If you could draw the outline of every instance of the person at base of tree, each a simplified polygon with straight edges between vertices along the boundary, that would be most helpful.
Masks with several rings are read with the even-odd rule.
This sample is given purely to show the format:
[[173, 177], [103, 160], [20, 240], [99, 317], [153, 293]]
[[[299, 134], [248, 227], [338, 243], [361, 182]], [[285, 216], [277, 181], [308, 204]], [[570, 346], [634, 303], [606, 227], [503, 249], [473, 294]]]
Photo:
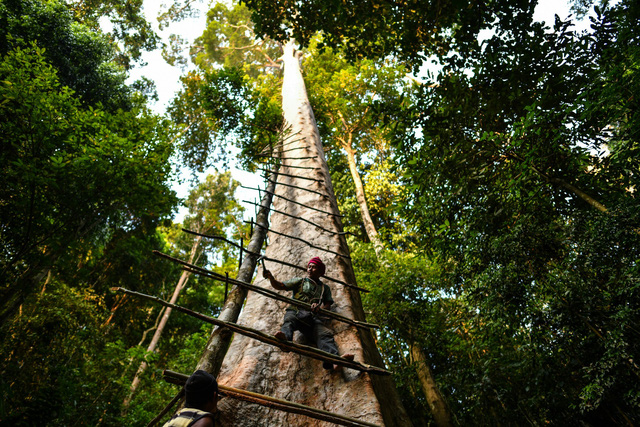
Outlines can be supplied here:
[[[319, 349], [338, 356], [338, 351], [332, 332], [324, 323], [326, 319], [318, 315], [320, 308], [328, 310], [334, 302], [332, 298], [329, 286], [321, 282], [320, 278], [324, 275], [326, 267], [319, 257], [314, 257], [307, 264], [307, 276], [302, 278], [296, 278], [283, 282], [278, 281], [269, 270], [263, 269], [263, 277], [269, 280], [272, 287], [278, 290], [288, 290], [293, 292], [293, 299], [311, 304], [311, 312], [299, 308], [291, 304], [286, 310], [281, 330], [275, 334], [276, 339], [292, 341], [294, 331], [298, 330], [310, 341], [314, 342]], [[322, 363], [325, 369], [334, 369], [333, 363], [326, 361]], [[354, 354], [343, 354], [343, 359], [354, 360]]]
[[218, 387], [216, 379], [210, 374], [202, 370], [196, 370], [188, 379], [184, 387], [185, 393], [185, 407], [176, 413], [168, 422], [164, 424], [164, 427], [213, 427], [216, 425], [215, 420], [215, 415], [217, 411], [218, 391]]

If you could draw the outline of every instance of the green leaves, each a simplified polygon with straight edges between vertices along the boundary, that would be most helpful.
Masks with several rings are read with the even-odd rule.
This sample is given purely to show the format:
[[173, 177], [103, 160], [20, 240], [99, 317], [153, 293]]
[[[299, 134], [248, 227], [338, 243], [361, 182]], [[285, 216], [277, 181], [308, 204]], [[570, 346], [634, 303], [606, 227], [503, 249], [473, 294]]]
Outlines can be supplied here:
[[[330, 165], [334, 181], [340, 181], [343, 170], [348, 170], [354, 182], [364, 181], [363, 191], [350, 183], [338, 193], [342, 213], [356, 219], [354, 224], [347, 220], [347, 227], [359, 228], [365, 220], [358, 218], [357, 210], [369, 210], [377, 231], [387, 243], [395, 247], [405, 244], [410, 234], [409, 228], [396, 213], [404, 199], [401, 185], [390, 142], [399, 122], [397, 113], [404, 100], [404, 92], [411, 90], [405, 80], [406, 68], [392, 60], [376, 62], [368, 60], [349, 63], [341, 53], [328, 49], [322, 50], [318, 48], [320, 36], [311, 43], [308, 57], [304, 60], [305, 81], [324, 144], [331, 156]], [[352, 197], [355, 188], [357, 204], [347, 199]], [[352, 208], [356, 209], [356, 215], [347, 211]], [[339, 160], [345, 154], [348, 161]]]
[[234, 145], [242, 149], [247, 162], [254, 160], [254, 156], [260, 153], [265, 146], [275, 143], [274, 138], [282, 122], [280, 111], [260, 92], [252, 89], [241, 70], [237, 68], [224, 68], [204, 73], [192, 72], [182, 78], [183, 89], [173, 101], [169, 111], [174, 121], [181, 126], [178, 136], [181, 143], [180, 150], [184, 164], [194, 170], [200, 171], [219, 162], [228, 163], [229, 150], [227, 146]]
[[36, 54], [44, 56], [49, 64], [56, 69], [58, 77], [62, 84], [72, 89], [85, 105], [96, 105], [100, 102], [106, 110], [114, 111], [119, 108], [131, 109], [133, 105], [130, 91], [124, 84], [126, 77], [122, 68], [115, 65], [112, 61], [115, 55], [114, 47], [104, 35], [84, 25], [77, 24], [65, 5], [55, 1], [51, 2], [27, 1], [8, 2], [6, 8], [0, 9], [0, 21], [7, 24], [0, 27], [0, 53], [4, 55], [14, 47], [20, 46], [24, 48], [33, 42], [43, 50]]
[[132, 62], [139, 61], [143, 52], [155, 49], [160, 43], [160, 38], [155, 32], [143, 13], [143, 0], [130, 0], [126, 2], [115, 0], [89, 0], [80, 3], [74, 2], [64, 3], [72, 12], [75, 20], [95, 30], [100, 29], [100, 20], [108, 20], [112, 27], [110, 37], [118, 42], [119, 51], [115, 58], [118, 64], [128, 69], [133, 66]]
[[254, 25], [250, 17], [250, 12], [244, 4], [234, 4], [231, 8], [222, 3], [216, 3], [209, 11], [207, 17], [207, 27], [197, 43], [203, 47], [191, 53], [196, 64], [203, 69], [223, 67], [228, 68], [241, 68], [251, 79], [257, 79], [260, 74], [274, 68], [278, 68], [276, 62], [281, 53], [280, 47], [270, 39], [258, 37], [254, 32]]
[[[206, 235], [227, 236], [231, 239], [237, 241], [241, 238], [249, 238], [245, 235], [246, 227], [241, 221], [244, 209], [240, 203], [236, 200], [234, 195], [239, 183], [231, 178], [230, 172], [210, 174], [190, 192], [185, 204], [189, 208], [189, 213], [183, 221], [183, 227]], [[224, 248], [225, 260], [230, 254], [227, 245], [219, 242], [206, 240], [201, 243], [202, 248], [199, 252], [205, 254], [205, 258], [208, 257], [207, 253], [215, 254], [216, 250]]]
[[252, 18], [258, 35], [266, 35], [282, 42], [292, 38], [306, 46], [318, 32], [323, 32], [322, 47], [338, 48], [344, 52], [349, 60], [394, 56], [409, 63], [417, 69], [431, 52], [445, 56], [455, 44], [465, 49], [475, 47], [478, 31], [503, 14], [513, 20], [512, 11], [520, 6], [510, 2], [494, 4], [471, 4], [453, 1], [439, 2], [390, 2], [382, 0], [346, 3], [341, 1], [313, 0], [293, 5], [283, 0], [249, 0], [245, 3], [252, 11]]
[[[0, 211], [3, 246], [1, 259], [3, 271], [10, 278], [2, 292], [8, 296], [20, 287], [23, 295], [31, 290], [31, 276], [47, 270], [72, 242], [93, 235], [104, 227], [128, 226], [133, 227], [151, 225], [169, 213], [176, 199], [165, 183], [172, 171], [167, 161], [172, 152], [157, 118], [142, 110], [111, 114], [99, 108], [84, 109], [73, 91], [60, 87], [56, 71], [46, 62], [41, 48], [33, 47], [28, 49], [17, 48], [4, 56], [0, 66], [0, 79], [14, 83], [0, 86], [0, 98], [5, 101], [0, 108], [2, 148], [0, 156], [3, 166], [1, 198], [4, 202]], [[10, 300], [5, 300], [3, 315], [9, 314]]]
[[[638, 413], [636, 380], [627, 360], [637, 358], [636, 334], [613, 319], [637, 317], [640, 312], [636, 282], [638, 255], [637, 197], [628, 185], [634, 186], [637, 167], [632, 99], [624, 96], [627, 87], [616, 86], [620, 81], [633, 85], [615, 64], [624, 64], [629, 77], [634, 75], [636, 28], [627, 24], [638, 15], [633, 6], [624, 3], [603, 13], [592, 34], [575, 34], [566, 22], [557, 20], [554, 29], [543, 29], [540, 24], [527, 22], [524, 15], [496, 28], [496, 35], [486, 41], [483, 49], [445, 65], [445, 71], [431, 87], [424, 86], [416, 101], [415, 117], [419, 117], [422, 137], [417, 145], [412, 137], [397, 145], [400, 160], [415, 166], [405, 171], [411, 198], [405, 212], [422, 233], [422, 250], [448, 262], [445, 274], [457, 296], [454, 302], [465, 309], [454, 316], [458, 331], [469, 330], [464, 340], [444, 342], [451, 360], [469, 359], [469, 363], [449, 366], [440, 376], [453, 392], [452, 401], [464, 401], [454, 412], [469, 419], [492, 412], [492, 422], [503, 416], [506, 423], [523, 410], [531, 420], [560, 423], [578, 419], [611, 424]], [[606, 214], [593, 208], [593, 198], [605, 205]], [[624, 414], [608, 410], [614, 401]], [[601, 144], [605, 142], [616, 149], [607, 152]], [[617, 116], [620, 107], [627, 112], [625, 117]], [[627, 40], [625, 46], [617, 46], [617, 40]], [[450, 324], [441, 333], [452, 331]]]
[[[99, 327], [106, 310], [103, 299], [90, 290], [73, 289], [54, 280], [47, 285], [46, 293], [31, 295], [27, 301], [28, 313], [17, 319], [7, 328], [3, 328], [3, 339], [0, 343], [0, 351], [3, 355], [2, 368], [2, 386], [3, 400], [9, 404], [3, 414], [3, 421], [16, 423], [36, 423], [45, 425], [51, 423], [67, 424], [79, 406], [84, 407], [90, 403], [102, 414], [110, 407], [109, 402], [119, 398], [124, 389], [117, 382], [120, 366], [109, 363], [109, 351], [105, 347], [103, 331]], [[98, 421], [101, 415], [85, 413], [83, 417], [86, 423], [92, 424]], [[104, 399], [96, 399], [95, 390], [100, 390]], [[113, 414], [107, 414], [107, 420], [113, 420]], [[23, 368], [31, 374], [25, 376], [22, 372]], [[6, 378], [12, 378], [11, 383], [7, 382]]]

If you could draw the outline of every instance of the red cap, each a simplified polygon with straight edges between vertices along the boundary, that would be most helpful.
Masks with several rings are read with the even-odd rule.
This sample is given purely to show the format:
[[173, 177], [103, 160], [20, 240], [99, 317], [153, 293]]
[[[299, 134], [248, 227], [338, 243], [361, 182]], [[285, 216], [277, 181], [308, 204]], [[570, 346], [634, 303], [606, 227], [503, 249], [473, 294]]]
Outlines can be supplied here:
[[313, 257], [313, 258], [309, 260], [308, 265], [310, 264], [314, 264], [318, 266], [321, 277], [322, 276], [325, 274], [326, 268], [325, 264], [323, 263], [319, 257]]

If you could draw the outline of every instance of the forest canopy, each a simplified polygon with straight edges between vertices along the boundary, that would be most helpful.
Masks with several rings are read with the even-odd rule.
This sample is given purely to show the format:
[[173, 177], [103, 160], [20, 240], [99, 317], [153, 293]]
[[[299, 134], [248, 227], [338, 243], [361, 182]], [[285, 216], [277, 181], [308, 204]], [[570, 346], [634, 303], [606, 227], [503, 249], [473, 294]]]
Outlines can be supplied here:
[[[359, 284], [372, 291], [363, 298], [369, 321], [381, 325], [376, 341], [414, 425], [443, 425], [425, 386], [425, 375], [432, 379], [452, 425], [632, 425], [640, 423], [640, 208], [638, 198], [640, 167], [640, 5], [632, 0], [598, 4], [579, 1], [573, 6], [589, 17], [589, 29], [577, 31], [572, 16], [544, 24], [533, 19], [537, 2], [371, 1], [360, 2], [255, 0], [211, 5], [205, 30], [191, 47], [192, 70], [181, 77], [183, 86], [162, 116], [149, 108], [153, 90], [146, 81], [126, 84], [128, 73], [143, 51], [158, 48], [161, 40], [142, 11], [142, 2], [6, 0], [0, 2], [0, 382], [0, 423], [18, 425], [146, 425], [176, 392], [160, 378], [162, 367], [191, 372], [207, 340], [208, 329], [193, 319], [175, 315], [156, 349], [147, 345], [164, 312], [157, 306], [141, 304], [110, 289], [119, 286], [169, 299], [184, 271], [152, 255], [154, 249], [224, 273], [236, 271], [236, 253], [227, 246], [198, 239], [181, 231], [182, 227], [238, 240], [249, 235], [234, 193], [238, 185], [227, 172], [213, 174], [194, 187], [187, 199], [180, 201], [172, 188], [176, 165], [198, 171], [228, 162], [238, 151], [240, 163], [253, 170], [265, 167], [265, 154], [281, 134], [279, 45], [293, 36], [302, 49], [304, 77], [322, 137]], [[180, 304], [215, 317], [221, 308], [224, 289], [188, 274]], [[165, 21], [190, 14], [189, 1], [167, 11]], [[171, 220], [181, 202], [189, 212], [179, 225]], [[114, 25], [108, 34], [99, 27], [102, 17]], [[134, 396], [129, 393], [134, 375], [141, 381]], [[151, 368], [135, 374], [143, 362]]]

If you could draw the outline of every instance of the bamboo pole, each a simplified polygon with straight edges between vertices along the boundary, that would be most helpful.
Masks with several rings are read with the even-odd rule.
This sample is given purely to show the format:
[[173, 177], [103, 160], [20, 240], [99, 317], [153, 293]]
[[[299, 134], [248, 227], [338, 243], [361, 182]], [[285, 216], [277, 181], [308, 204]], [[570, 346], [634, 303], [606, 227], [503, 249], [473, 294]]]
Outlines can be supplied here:
[[[325, 280], [331, 281], [339, 284], [345, 286], [364, 292], [371, 292], [367, 289], [363, 288], [356, 285], [350, 284], [335, 278], [326, 275], [322, 277]], [[262, 258], [266, 261], [277, 263], [288, 266], [292, 268], [297, 269], [302, 271], [306, 271], [306, 268], [301, 266], [284, 261], [273, 258], [265, 257]], [[260, 253], [254, 252], [244, 249], [244, 252], [248, 254], [257, 257], [261, 257]], [[254, 225], [261, 227], [265, 227], [257, 223], [252, 222], [251, 220], [252, 230]], [[175, 258], [169, 257], [170, 260]], [[158, 253], [159, 255], [162, 253]]]
[[[285, 176], [297, 179], [307, 180], [316, 182], [320, 183], [324, 183], [324, 179], [318, 179], [309, 177], [305, 177], [291, 174], [281, 173], [283, 172], [278, 172], [278, 175]], [[272, 174], [276, 172], [268, 169], [260, 168], [256, 168], [259, 170], [265, 172], [271, 173]]]
[[[293, 200], [278, 194], [273, 194], [273, 196], [280, 198], [294, 204], [328, 215], [338, 217], [344, 217], [344, 215], [337, 214], [309, 206], [299, 202]], [[241, 188], [243, 188], [251, 190], [262, 191], [258, 188], [251, 187], [240, 185]]]
[[[335, 278], [326, 275], [321, 278], [324, 280], [328, 280], [363, 292], [370, 292], [367, 289], [359, 287], [356, 285], [350, 284]], [[263, 257], [264, 261], [267, 261], [281, 264], [296, 269], [303, 271], [306, 271], [306, 268], [298, 265], [275, 259], [276, 258], [270, 258], [265, 256]]]
[[[184, 398], [185, 394], [184, 388], [181, 389], [176, 395], [165, 407], [158, 415], [147, 424], [147, 427], [152, 427], [156, 424], [170, 411], [173, 406]], [[186, 384], [186, 379], [185, 382]]]
[[320, 168], [316, 167], [308, 166], [304, 166], [292, 165], [282, 164], [278, 166], [282, 167], [280, 168], [285, 167], [300, 169], [315, 170], [320, 170]]
[[[301, 160], [314, 159], [318, 156], [312, 156], [308, 157], [302, 157], [288, 158], [286, 159], [297, 160]], [[281, 157], [279, 156], [266, 155], [258, 154], [257, 157], [262, 157], [276, 159], [281, 159]]]
[[243, 246], [236, 243], [229, 240], [222, 236], [210, 235], [205, 234], [191, 230], [183, 228], [182, 227], [182, 231], [194, 235], [212, 239], [219, 240], [223, 241], [235, 247], [236, 248], [241, 249]]
[[295, 147], [295, 148], [284, 150], [279, 151], [281, 152], [288, 152], [298, 150], [305, 149], [308, 147]]
[[284, 141], [296, 137], [301, 132], [291, 133], [289, 129], [282, 128], [282, 129], [278, 131], [279, 137], [280, 138], [275, 144], [269, 143], [260, 151], [260, 155], [269, 149], [272, 151], [278, 148], [282, 149], [283, 147], [294, 143], [303, 140], [304, 138], [293, 139], [285, 143]]
[[270, 229], [267, 229], [268, 232], [282, 236], [291, 239], [300, 241], [308, 245], [309, 247], [320, 250], [324, 252], [330, 253], [343, 258], [351, 260], [350, 256], [344, 255], [335, 251], [318, 246], [311, 243], [301, 238], [283, 233], [278, 232]]
[[[344, 415], [338, 414], [323, 410], [257, 393], [230, 387], [219, 384], [219, 393], [223, 396], [277, 409], [285, 412], [305, 415], [312, 418], [333, 423], [340, 425], [356, 427], [362, 426], [373, 427], [379, 427], [375, 424], [355, 419]], [[187, 375], [175, 372], [166, 369], [163, 373], [166, 382], [179, 385], [184, 385], [188, 377]]]
[[[217, 377], [228, 349], [232, 334], [226, 328], [214, 327], [196, 368], [201, 369]], [[243, 251], [247, 253], [238, 272], [237, 278], [242, 281], [250, 281], [254, 273], [257, 261], [257, 257], [250, 254], [260, 252], [266, 238], [266, 233], [254, 228], [247, 248]], [[248, 289], [236, 285], [230, 291], [219, 315], [219, 319], [230, 322], [236, 322], [244, 304]], [[268, 218], [272, 199], [270, 195], [266, 193], [262, 199], [259, 211], [256, 217], [256, 222], [268, 227]], [[275, 184], [271, 183], [267, 186], [271, 192], [275, 192]]]
[[[330, 233], [336, 235], [347, 235], [345, 234], [353, 235], [353, 233], [347, 232], [339, 232], [327, 229], [313, 222], [298, 216], [274, 209], [272, 209], [272, 213], [273, 212], [287, 216], [304, 222], [314, 226], [325, 232]], [[243, 200], [243, 202], [255, 205], [257, 203], [246, 200]]]
[[320, 196], [325, 198], [329, 198], [326, 194], [313, 190], [307, 188], [284, 183], [280, 182], [273, 181], [269, 178], [268, 177], [267, 181], [272, 182], [274, 182], [279, 185], [282, 186], [293, 188], [300, 190], [306, 191]]
[[[243, 286], [248, 289], [274, 299], [296, 305], [303, 308], [310, 310], [310, 305], [297, 300], [286, 297], [268, 289], [249, 284], [239, 284], [233, 283], [239, 286]], [[327, 311], [323, 309], [319, 309], [320, 314], [332, 313], [327, 316], [348, 324], [365, 329], [379, 329], [379, 325], [355, 320], [331, 311]], [[205, 272], [191, 269], [185, 266], [183, 269], [189, 271], [190, 273], [202, 275], [209, 278], [220, 281], [223, 280], [220, 276], [211, 275]]]
[[349, 360], [337, 355], [332, 354], [313, 347], [289, 341], [281, 341], [271, 335], [235, 323], [222, 321], [175, 304], [167, 302], [157, 297], [133, 291], [123, 288], [115, 288], [115, 290], [126, 293], [130, 295], [149, 300], [154, 302], [171, 308], [206, 322], [257, 340], [280, 348], [284, 351], [290, 351], [325, 362], [329, 362], [338, 365], [352, 369], [373, 374], [382, 375], [390, 375], [391, 371], [378, 367]]
[[[309, 242], [298, 237], [292, 236], [274, 231], [259, 224], [257, 226], [263, 228], [272, 233], [277, 234], [282, 236], [300, 241], [315, 249], [321, 250], [347, 259], [351, 259], [350, 257], [331, 250], [323, 248], [319, 246], [314, 245]], [[210, 235], [204, 234], [183, 228], [182, 231], [191, 234], [202, 237], [223, 241], [239, 249], [241, 254], [244, 249], [242, 246], [230, 241], [223, 237], [214, 235]], [[249, 223], [253, 224], [253, 222], [245, 221], [245, 223]]]
[[[307, 310], [311, 310], [310, 304], [281, 295], [279, 293], [235, 279], [230, 279], [229, 282], [230, 283], [261, 294], [274, 299], [292, 304]], [[152, 251], [157, 255], [187, 267], [191, 272], [204, 275], [211, 278], [221, 281], [226, 281], [225, 276], [170, 256], [157, 251]], [[331, 311], [320, 309], [318, 313], [357, 327], [366, 328], [379, 328], [379, 326], [374, 324], [353, 320], [347, 317]]]
[[[322, 276], [323, 280], [328, 280], [363, 292], [369, 292], [369, 290], [357, 286], [352, 284], [347, 283], [338, 279], [326, 275]], [[264, 260], [267, 261], [278, 263], [303, 271], [306, 271], [306, 268], [301, 266], [272, 258], [266, 257], [265, 255]]]
[[[147, 370], [148, 364], [144, 359], [140, 364], [133, 378], [128, 396], [123, 400], [123, 410], [127, 411], [135, 393], [140, 384], [143, 373]], [[171, 314], [171, 308], [167, 308], [164, 312], [151, 340], [147, 348], [147, 352], [155, 352]], [[175, 288], [170, 303], [176, 303], [180, 294], [187, 284], [191, 273], [187, 271], [183, 271]], [[189, 263], [197, 262], [200, 255], [197, 255], [198, 250], [202, 237], [196, 236], [191, 249], [189, 259]]]
[[280, 147], [282, 148], [296, 142], [304, 140], [304, 137], [296, 139], [292, 139], [288, 142], [287, 140], [296, 136], [300, 135], [299, 131], [294, 133], [290, 133], [287, 135], [282, 137], [281, 141], [279, 141], [280, 143]]

